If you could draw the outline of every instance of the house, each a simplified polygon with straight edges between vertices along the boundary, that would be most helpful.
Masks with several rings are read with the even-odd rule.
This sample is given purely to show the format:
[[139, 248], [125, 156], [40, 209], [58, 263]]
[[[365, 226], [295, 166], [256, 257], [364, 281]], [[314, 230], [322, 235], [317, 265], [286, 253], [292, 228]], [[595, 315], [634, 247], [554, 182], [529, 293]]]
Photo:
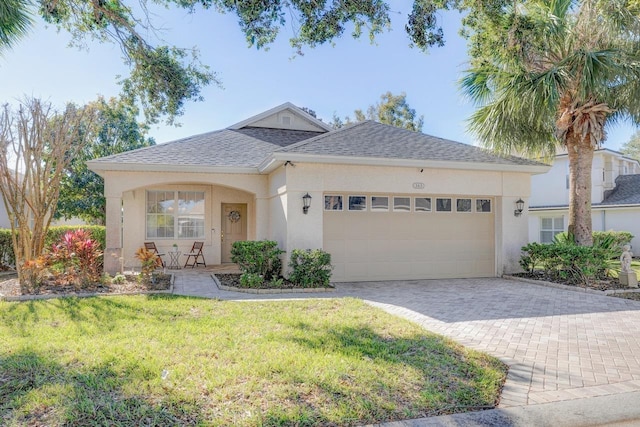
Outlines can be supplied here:
[[9, 215], [3, 200], [1, 196], [0, 199], [0, 229], [9, 229], [11, 226], [11, 222], [9, 218]]
[[275, 239], [286, 252], [296, 248], [321, 248], [332, 254], [333, 281], [362, 281], [394, 279], [489, 277], [518, 269], [519, 248], [528, 241], [526, 215], [514, 216], [515, 201], [529, 196], [531, 175], [548, 171], [547, 165], [514, 157], [500, 157], [479, 148], [366, 120], [337, 131], [288, 102], [228, 128], [90, 161], [89, 168], [102, 176], [105, 182], [107, 239], [104, 268], [111, 272], [137, 264], [133, 254], [146, 241], [154, 241], [161, 252], [168, 251], [175, 242], [184, 254], [195, 241], [204, 241], [206, 264], [230, 263], [230, 249], [234, 240]]
[[[636, 248], [640, 248], [640, 162], [615, 151], [603, 148], [595, 151], [592, 166], [592, 226], [594, 231], [629, 231], [635, 236], [631, 244]], [[556, 234], [568, 230], [569, 179], [568, 157], [565, 151], [556, 155], [551, 169], [545, 174], [537, 175], [532, 178], [532, 188], [529, 211], [529, 239], [533, 242], [550, 243]]]

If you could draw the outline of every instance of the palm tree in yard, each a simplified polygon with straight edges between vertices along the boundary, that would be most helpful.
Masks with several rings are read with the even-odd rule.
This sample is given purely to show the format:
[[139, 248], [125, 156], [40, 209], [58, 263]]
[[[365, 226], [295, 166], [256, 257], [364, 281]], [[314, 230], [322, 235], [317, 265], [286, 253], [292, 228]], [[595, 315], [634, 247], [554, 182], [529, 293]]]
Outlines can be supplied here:
[[486, 19], [476, 21], [471, 48], [471, 66], [461, 81], [462, 89], [479, 107], [470, 119], [469, 128], [486, 147], [505, 153], [518, 153], [529, 156], [551, 157], [559, 144], [566, 148], [569, 158], [570, 199], [569, 206], [569, 230], [579, 245], [592, 245], [591, 206], [591, 169], [594, 150], [606, 139], [605, 125], [624, 119], [640, 124], [640, 9], [637, 2], [630, 0], [529, 0], [503, 2], [508, 5], [497, 11], [487, 9]]
[[22, 37], [27, 33], [32, 23], [32, 19], [29, 10], [30, 4], [28, 0], [0, 0], [0, 53], [8, 48], [10, 48]]

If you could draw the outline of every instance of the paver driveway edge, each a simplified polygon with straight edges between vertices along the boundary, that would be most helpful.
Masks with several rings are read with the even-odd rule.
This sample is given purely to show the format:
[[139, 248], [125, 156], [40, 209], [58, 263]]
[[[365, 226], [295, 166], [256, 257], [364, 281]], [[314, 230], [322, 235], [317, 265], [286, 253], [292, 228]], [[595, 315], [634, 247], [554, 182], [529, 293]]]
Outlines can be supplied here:
[[[528, 395], [533, 374], [533, 365], [516, 361], [513, 359], [497, 355], [493, 355], [509, 367], [507, 378], [502, 390], [499, 407], [507, 407], [528, 405]], [[381, 309], [391, 314], [411, 321], [419, 325], [432, 332], [437, 333], [430, 328], [432, 320], [426, 316], [406, 308], [394, 305], [365, 300], [367, 304]], [[455, 341], [464, 346], [470, 348], [475, 348], [474, 343], [461, 339], [456, 338]]]

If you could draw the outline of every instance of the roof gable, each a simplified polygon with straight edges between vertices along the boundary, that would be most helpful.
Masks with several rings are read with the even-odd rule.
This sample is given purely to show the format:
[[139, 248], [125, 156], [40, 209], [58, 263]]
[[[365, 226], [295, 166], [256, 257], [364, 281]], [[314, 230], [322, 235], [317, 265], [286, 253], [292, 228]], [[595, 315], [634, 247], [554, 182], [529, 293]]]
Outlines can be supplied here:
[[237, 123], [228, 128], [236, 130], [248, 127], [255, 127], [279, 129], [320, 132], [327, 132], [332, 130], [331, 126], [317, 119], [291, 103], [287, 102], [264, 112]]

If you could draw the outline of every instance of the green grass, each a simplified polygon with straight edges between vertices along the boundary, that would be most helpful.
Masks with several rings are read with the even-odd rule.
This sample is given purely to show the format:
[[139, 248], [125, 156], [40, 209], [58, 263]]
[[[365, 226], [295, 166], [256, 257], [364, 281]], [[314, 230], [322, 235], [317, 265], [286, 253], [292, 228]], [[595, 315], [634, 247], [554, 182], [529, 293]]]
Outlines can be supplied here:
[[354, 299], [263, 302], [226, 302], [164, 295], [151, 296], [62, 299], [16, 303], [0, 302], [0, 423], [9, 426], [36, 425], [112, 426], [231, 425], [237, 426], [316, 425], [355, 425], [461, 411], [496, 404], [507, 368], [494, 358], [467, 349]]

